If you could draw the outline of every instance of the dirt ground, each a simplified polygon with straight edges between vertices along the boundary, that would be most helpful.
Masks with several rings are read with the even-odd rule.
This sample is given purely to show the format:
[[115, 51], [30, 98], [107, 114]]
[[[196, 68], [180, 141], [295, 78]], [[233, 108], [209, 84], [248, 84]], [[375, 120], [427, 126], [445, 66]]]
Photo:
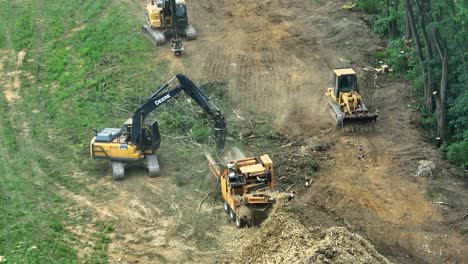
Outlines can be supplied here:
[[[466, 184], [452, 180], [437, 180], [414, 177], [419, 160], [431, 160], [436, 162], [438, 176], [454, 175], [453, 171], [441, 160], [436, 151], [422, 136], [416, 125], [417, 115], [410, 109], [411, 99], [405, 97], [410, 85], [402, 80], [390, 80], [381, 75], [375, 85], [371, 75], [362, 68], [372, 69], [374, 51], [383, 47], [383, 42], [373, 35], [356, 13], [350, 13], [339, 9], [344, 2], [338, 1], [319, 5], [309, 1], [277, 1], [271, 0], [249, 1], [206, 1], [188, 2], [191, 20], [199, 32], [199, 40], [185, 43], [186, 51], [181, 68], [177, 58], [173, 58], [168, 48], [166, 59], [176, 62], [173, 71], [181, 70], [199, 81], [220, 80], [227, 81], [231, 97], [236, 98], [238, 110], [255, 110], [259, 116], [266, 114], [275, 116], [276, 123], [285, 133], [309, 137], [318, 137], [335, 143], [328, 153], [329, 159], [323, 166], [310, 189], [298, 199], [297, 206], [306, 217], [313, 218], [316, 210], [308, 210], [311, 205], [335, 214], [349, 228], [368, 237], [381, 253], [400, 263], [463, 263], [468, 261], [467, 240], [453, 224], [466, 225]], [[323, 93], [330, 82], [331, 68], [352, 66], [365, 81], [361, 85], [364, 97], [373, 110], [379, 109], [380, 115], [376, 131], [364, 133], [341, 134], [330, 130], [331, 120]], [[430, 193], [437, 186], [445, 190], [454, 201], [451, 208], [429, 199]]]
[[[299, 196], [290, 203], [287, 214], [278, 213], [261, 227], [236, 229], [223, 213], [220, 203], [208, 202], [197, 208], [206, 193], [195, 188], [181, 187], [174, 183], [172, 168], [162, 166], [161, 177], [155, 179], [144, 177], [146, 170], [133, 169], [123, 182], [113, 183], [109, 173], [90, 187], [99, 197], [87, 193], [75, 194], [57, 185], [59, 193], [76, 202], [71, 218], [80, 218], [82, 208], [93, 209], [93, 222], [87, 226], [69, 226], [68, 230], [85, 242], [94, 233], [93, 223], [101, 221], [114, 224], [107, 253], [109, 263], [221, 263], [234, 261], [256, 263], [260, 261], [271, 263], [260, 254], [257, 259], [247, 259], [248, 246], [264, 243], [280, 248], [285, 255], [276, 254], [275, 264], [293, 261], [304, 263], [419, 263], [468, 263], [467, 240], [459, 231], [468, 227], [466, 183], [443, 177], [456, 173], [438, 157], [436, 150], [422, 137], [415, 124], [417, 116], [408, 105], [412, 101], [405, 97], [408, 85], [405, 81], [388, 79], [381, 75], [375, 87], [372, 74], [362, 69], [371, 68], [375, 50], [382, 48], [383, 42], [372, 34], [357, 14], [340, 10], [343, 1], [213, 0], [187, 1], [190, 19], [199, 32], [198, 40], [184, 43], [186, 51], [181, 58], [174, 57], [168, 46], [157, 47], [163, 55], [154, 60], [168, 62], [171, 73], [185, 73], [197, 83], [219, 80], [225, 82], [238, 113], [255, 111], [259, 119], [264, 115], [274, 116], [274, 125], [290, 137], [331, 142], [330, 148], [318, 154], [322, 156], [320, 167], [309, 188], [296, 188]], [[352, 66], [362, 78], [362, 92], [372, 108], [380, 111], [377, 129], [366, 133], [341, 133], [331, 129], [333, 122], [327, 108], [324, 93], [330, 82], [331, 68]], [[433, 160], [439, 179], [414, 177], [419, 160]], [[9, 100], [21, 100], [17, 94], [17, 73], [1, 74], [0, 78], [6, 87], [5, 92]], [[142, 7], [147, 1], [136, 1], [130, 12], [143, 20]], [[94, 246], [90, 244], [79, 249], [79, 256], [83, 256]], [[17, 57], [19, 67], [25, 55], [20, 53]], [[162, 156], [162, 165], [166, 161], [174, 157]], [[292, 247], [300, 256], [289, 254]], [[0, 51], [0, 70], [4, 56]], [[73, 176], [86, 181], [82, 174]], [[197, 168], [199, 175], [206, 172]]]

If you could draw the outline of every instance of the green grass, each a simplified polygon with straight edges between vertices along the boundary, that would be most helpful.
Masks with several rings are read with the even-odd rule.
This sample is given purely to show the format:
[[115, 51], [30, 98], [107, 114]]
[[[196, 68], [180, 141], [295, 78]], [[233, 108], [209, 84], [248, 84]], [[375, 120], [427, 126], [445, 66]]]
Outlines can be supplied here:
[[[77, 262], [75, 250], [63, 242], [64, 228], [62, 221], [66, 216], [64, 205], [65, 201], [57, 195], [51, 193], [48, 186], [36, 182], [38, 176], [32, 170], [28, 170], [30, 162], [21, 150], [18, 150], [15, 139], [15, 134], [8, 118], [2, 118], [0, 122], [0, 140], [3, 144], [0, 153], [2, 157], [0, 164], [0, 206], [1, 215], [0, 222], [0, 254], [6, 257], [7, 263], [42, 263], [47, 262], [52, 263]], [[9, 117], [8, 108], [4, 98], [0, 96], [0, 113], [2, 117]]]
[[[107, 246], [110, 241], [109, 233], [113, 232], [112, 225], [96, 222], [90, 233], [90, 241], [80, 241], [67, 227], [80, 226], [93, 221], [93, 212], [83, 208], [79, 218], [69, 218], [76, 204], [57, 193], [57, 185], [72, 193], [92, 194], [85, 180], [70, 176], [77, 172], [85, 172], [96, 180], [102, 173], [101, 164], [89, 161], [87, 146], [93, 134], [90, 127], [119, 126], [127, 117], [110, 106], [108, 101], [131, 109], [144, 98], [149, 95], [166, 75], [166, 66], [162, 64], [149, 67], [155, 50], [139, 31], [140, 21], [128, 14], [129, 7], [124, 4], [110, 5], [111, 0], [63, 1], [0, 1], [0, 48], [14, 51], [26, 50], [27, 56], [21, 70], [31, 73], [35, 78], [31, 80], [22, 75], [21, 100], [9, 103], [0, 95], [0, 137], [1, 145], [0, 180], [0, 255], [5, 256], [7, 263], [107, 263]], [[93, 244], [92, 252], [78, 259], [77, 250], [89, 242]], [[5, 71], [16, 71], [15, 55], [11, 53], [5, 65]], [[29, 136], [20, 135], [23, 123], [28, 125]]]

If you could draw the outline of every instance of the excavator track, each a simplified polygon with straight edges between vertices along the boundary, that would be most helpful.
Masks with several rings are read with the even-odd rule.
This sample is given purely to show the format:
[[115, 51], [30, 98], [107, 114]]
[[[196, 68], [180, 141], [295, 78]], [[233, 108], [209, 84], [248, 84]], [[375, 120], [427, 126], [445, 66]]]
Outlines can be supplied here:
[[124, 175], [125, 167], [123, 162], [117, 161], [113, 161], [111, 162], [112, 168], [112, 176], [114, 181], [120, 181], [124, 179]]
[[185, 28], [184, 33], [186, 37], [187, 41], [194, 40], [197, 38], [197, 33], [195, 28], [190, 24]]
[[152, 40], [155, 45], [159, 46], [164, 44], [166, 41], [165, 35], [164, 35], [162, 31], [152, 29], [148, 24], [146, 24], [142, 26], [142, 31]]
[[155, 177], [159, 176], [160, 172], [160, 168], [157, 156], [154, 154], [152, 155], [146, 155], [147, 167], [148, 167], [149, 177]]

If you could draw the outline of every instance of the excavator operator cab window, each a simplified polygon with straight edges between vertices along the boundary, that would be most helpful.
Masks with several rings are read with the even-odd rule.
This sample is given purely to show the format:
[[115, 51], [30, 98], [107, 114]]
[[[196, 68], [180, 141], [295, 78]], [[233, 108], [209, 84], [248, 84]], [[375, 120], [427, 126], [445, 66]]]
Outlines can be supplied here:
[[350, 92], [353, 90], [358, 91], [357, 82], [356, 76], [354, 75], [341, 75], [343, 76], [339, 76], [338, 87], [339, 92]]
[[186, 16], [186, 8], [184, 4], [176, 4], [175, 13], [176, 16], [180, 18], [185, 18]]

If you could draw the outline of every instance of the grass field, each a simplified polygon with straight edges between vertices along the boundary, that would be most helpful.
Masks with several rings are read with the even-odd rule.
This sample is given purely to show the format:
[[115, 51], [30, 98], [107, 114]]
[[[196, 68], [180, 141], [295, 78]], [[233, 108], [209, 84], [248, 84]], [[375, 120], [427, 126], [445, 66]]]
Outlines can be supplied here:
[[[78, 263], [77, 250], [81, 246], [75, 236], [66, 226], [80, 226], [91, 222], [92, 213], [80, 212], [80, 218], [70, 218], [74, 207], [73, 202], [57, 194], [58, 189], [63, 188], [73, 193], [91, 192], [77, 172], [85, 171], [89, 176], [86, 180], [95, 180], [102, 171], [98, 164], [90, 162], [86, 152], [88, 142], [93, 133], [89, 128], [107, 126], [119, 126], [122, 121], [121, 112], [110, 106], [109, 102], [131, 109], [153, 90], [156, 84], [166, 77], [165, 64], [147, 66], [155, 52], [151, 45], [137, 29], [140, 22], [129, 16], [127, 4], [109, 5], [113, 1], [100, 0], [96, 1], [0, 1], [1, 18], [0, 29], [0, 48], [5, 55], [2, 59], [5, 72], [20, 71], [21, 88], [19, 92], [21, 99], [10, 102], [0, 96], [0, 137], [1, 145], [0, 182], [0, 255], [9, 263]], [[106, 262], [106, 246], [109, 241], [107, 234], [112, 231], [112, 224], [93, 221], [93, 234], [89, 239], [93, 249], [82, 261], [92, 263]], [[16, 53], [23, 50], [27, 53], [22, 66], [16, 65]], [[8, 82], [8, 76], [3, 75], [2, 82]]]

